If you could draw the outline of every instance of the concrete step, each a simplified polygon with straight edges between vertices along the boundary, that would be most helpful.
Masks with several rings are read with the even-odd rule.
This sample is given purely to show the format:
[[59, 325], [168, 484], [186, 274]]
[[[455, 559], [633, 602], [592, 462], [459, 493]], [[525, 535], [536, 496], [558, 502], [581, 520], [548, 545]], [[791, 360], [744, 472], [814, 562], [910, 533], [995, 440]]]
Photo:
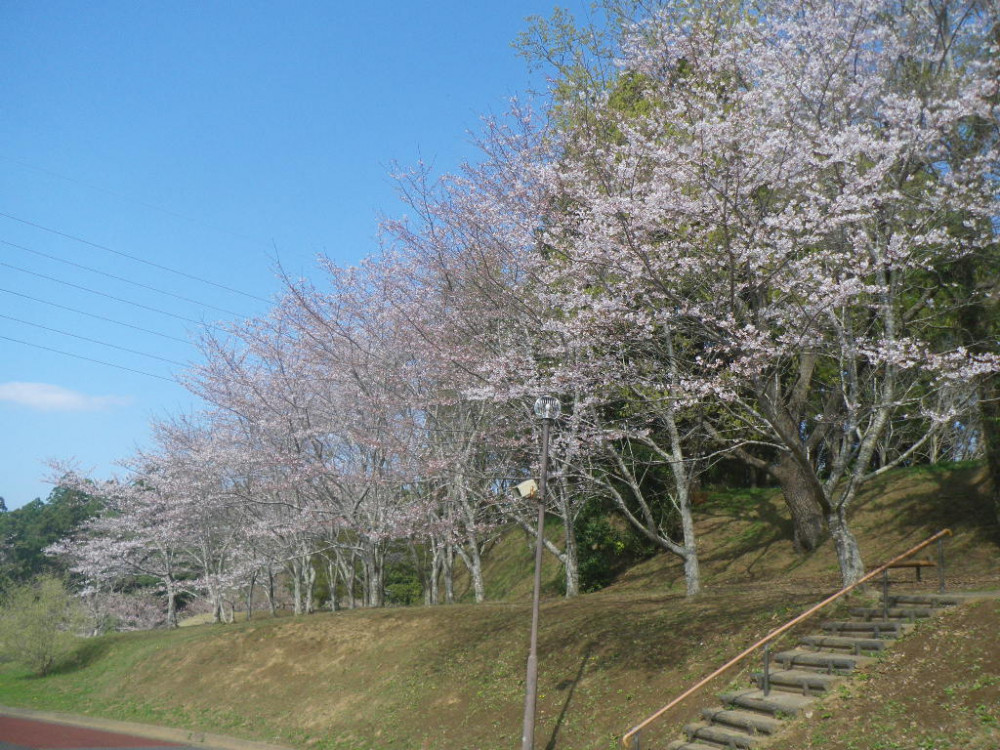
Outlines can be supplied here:
[[852, 617], [867, 621], [888, 619], [893, 620], [910, 621], [918, 619], [931, 617], [937, 610], [932, 607], [890, 607], [886, 610], [880, 607], [873, 608], [852, 608], [848, 611]]
[[806, 669], [828, 673], [846, 674], [871, 661], [871, 658], [852, 654], [848, 655], [827, 653], [808, 650], [794, 649], [771, 655], [772, 662], [777, 664], [786, 669], [795, 668]]
[[700, 742], [704, 744], [720, 746], [724, 748], [737, 748], [743, 750], [756, 747], [764, 741], [765, 735], [753, 735], [735, 728], [729, 728], [715, 724], [700, 722], [684, 726], [684, 731], [690, 742]]
[[724, 705], [770, 715], [779, 718], [784, 716], [789, 717], [796, 716], [806, 710], [816, 699], [816, 697], [778, 691], [772, 691], [766, 697], [761, 689], [748, 689], [720, 695], [719, 698]]
[[832, 620], [821, 623], [824, 634], [813, 634], [800, 638], [801, 647], [786, 650], [772, 655], [768, 677], [769, 693], [763, 695], [764, 674], [753, 674], [757, 688], [726, 693], [718, 696], [724, 706], [701, 710], [703, 721], [683, 727], [688, 739], [671, 742], [667, 750], [754, 750], [781, 729], [783, 719], [803, 714], [811, 716], [810, 706], [818, 697], [827, 692], [846, 675], [871, 661], [871, 657], [863, 654], [881, 652], [894, 639], [908, 633], [914, 626], [913, 621], [931, 616], [943, 607], [957, 605], [962, 599], [952, 594], [894, 594], [889, 597], [889, 607], [857, 607], [849, 609], [850, 620]]
[[913, 628], [911, 624], [896, 621], [879, 619], [864, 622], [847, 620], [822, 622], [821, 629], [835, 635], [846, 635], [855, 636], [859, 634], [864, 634], [876, 638], [898, 638]]
[[889, 600], [890, 606], [909, 605], [924, 605], [930, 607], [937, 608], [955, 606], [969, 597], [957, 594], [923, 593], [912, 593], [910, 594], [889, 594]]
[[702, 709], [702, 716], [705, 721], [714, 724], [737, 729], [752, 735], [770, 735], [778, 731], [781, 725], [781, 721], [773, 716], [745, 710], [720, 708]]
[[718, 745], [709, 745], [698, 742], [694, 742], [683, 740], [678, 740], [671, 743], [667, 746], [668, 750], [720, 750]]
[[800, 643], [811, 648], [845, 652], [859, 655], [865, 652], [879, 652], [884, 650], [887, 644], [887, 640], [882, 638], [873, 638], [861, 636], [845, 636], [812, 635], [800, 637]]
[[[807, 696], [820, 694], [829, 690], [840, 679], [835, 675], [829, 675], [802, 669], [772, 669], [769, 674], [769, 679], [771, 690], [776, 691], [792, 692]], [[754, 678], [758, 688], [763, 689], [763, 673], [755, 673]]]

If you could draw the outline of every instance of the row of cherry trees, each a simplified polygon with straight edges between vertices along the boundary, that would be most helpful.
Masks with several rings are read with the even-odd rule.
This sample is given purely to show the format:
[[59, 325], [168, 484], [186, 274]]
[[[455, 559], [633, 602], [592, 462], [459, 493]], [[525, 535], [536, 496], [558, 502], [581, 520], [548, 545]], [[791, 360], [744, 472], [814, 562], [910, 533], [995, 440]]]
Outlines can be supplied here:
[[981, 303], [988, 291], [960, 283], [956, 263], [996, 259], [1000, 138], [997, 6], [975, 0], [741, 2], [674, 4], [632, 25], [619, 35], [619, 73], [610, 79], [566, 73], [545, 124], [520, 107], [483, 128], [481, 161], [438, 180], [422, 167], [397, 175], [412, 215], [386, 224], [384, 250], [355, 269], [325, 261], [321, 285], [285, 278], [286, 294], [269, 314], [202, 340], [204, 364], [191, 369], [184, 382], [210, 406], [203, 414], [158, 425], [156, 449], [136, 456], [126, 477], [88, 490], [108, 499], [110, 511], [57, 551], [77, 557], [77, 571], [109, 584], [135, 574], [156, 577], [171, 603], [182, 589], [205, 592], [221, 614], [224, 599], [288, 573], [297, 611], [312, 610], [317, 570], [325, 570], [331, 606], [383, 605], [387, 562], [404, 554], [421, 570], [426, 602], [452, 601], [456, 560], [467, 570], [477, 602], [486, 597], [481, 554], [500, 523], [530, 526], [531, 510], [509, 490], [536, 466], [530, 403], [540, 391], [559, 394], [567, 414], [556, 432], [550, 511], [563, 519], [564, 543], [547, 543], [565, 566], [567, 593], [578, 591], [574, 520], [588, 500], [610, 502], [647, 541], [683, 560], [688, 593], [701, 588], [691, 499], [700, 478], [718, 462], [737, 460], [766, 472], [781, 486], [795, 525], [795, 544], [807, 552], [832, 535], [845, 583], [863, 575], [862, 555], [848, 523], [851, 506], [864, 481], [895, 466], [937, 455], [969, 456], [979, 448], [978, 386], [997, 372], [996, 342], [963, 336], [962, 306]]

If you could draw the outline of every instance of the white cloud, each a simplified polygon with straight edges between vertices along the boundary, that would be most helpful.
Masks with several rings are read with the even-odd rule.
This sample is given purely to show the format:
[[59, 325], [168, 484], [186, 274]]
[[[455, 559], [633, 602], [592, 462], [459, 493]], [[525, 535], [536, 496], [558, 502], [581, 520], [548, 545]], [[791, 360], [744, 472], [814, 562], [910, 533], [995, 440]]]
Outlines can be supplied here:
[[97, 411], [132, 404], [132, 398], [119, 396], [91, 396], [54, 385], [42, 383], [9, 382], [0, 384], [0, 400], [43, 411]]

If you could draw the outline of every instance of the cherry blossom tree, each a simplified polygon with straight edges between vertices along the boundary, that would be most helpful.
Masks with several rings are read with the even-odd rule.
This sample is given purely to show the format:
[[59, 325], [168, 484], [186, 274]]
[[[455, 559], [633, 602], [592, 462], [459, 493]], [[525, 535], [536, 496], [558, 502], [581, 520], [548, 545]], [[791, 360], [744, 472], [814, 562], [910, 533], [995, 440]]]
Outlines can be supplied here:
[[[487, 120], [480, 143], [482, 160], [435, 182], [424, 167], [398, 174], [401, 194], [413, 213], [405, 219], [384, 223], [385, 232], [392, 240], [392, 252], [406, 259], [408, 287], [400, 289], [399, 298], [408, 300], [403, 323], [423, 345], [429, 384], [427, 391], [437, 401], [436, 412], [459, 419], [449, 429], [439, 425], [434, 445], [452, 456], [448, 463], [455, 483], [451, 499], [463, 520], [467, 543], [455, 549], [472, 570], [479, 566], [475, 543], [467, 530], [484, 527], [476, 519], [499, 512], [524, 528], [532, 527], [536, 508], [500, 488], [530, 476], [537, 459], [537, 426], [529, 408], [538, 392], [553, 391], [572, 399], [572, 394], [543, 374], [544, 363], [557, 356], [557, 341], [543, 329], [548, 312], [540, 297], [538, 279], [530, 270], [548, 197], [535, 169], [549, 158], [548, 147], [530, 111], [517, 105], [507, 120]], [[567, 596], [579, 592], [574, 521], [587, 496], [570, 490], [561, 479], [552, 483], [548, 510], [563, 519], [564, 545], [546, 544], [565, 567]], [[555, 463], [561, 442], [554, 443]]]
[[[868, 477], [910, 457], [945, 418], [933, 413], [934, 395], [953, 381], [996, 367], [996, 358], [952, 346], [941, 349], [925, 334], [934, 319], [935, 288], [924, 286], [925, 272], [995, 240], [990, 219], [997, 214], [996, 146], [941, 165], [946, 143], [973, 118], [996, 119], [996, 59], [968, 59], [945, 68], [940, 62], [958, 47], [930, 34], [914, 34], [917, 16], [900, 21], [891, 4], [810, 2], [769, 3], [743, 11], [728, 4], [700, 4], [681, 16], [666, 10], [638, 28], [626, 45], [624, 65], [633, 106], [605, 106], [599, 127], [569, 132], [558, 171], [544, 168], [559, 204], [544, 235], [548, 253], [537, 272], [550, 288], [555, 327], [591, 362], [605, 349], [614, 351], [618, 365], [608, 384], [677, 405], [702, 404], [714, 439], [752, 461], [771, 453], [767, 467], [784, 488], [803, 547], [815, 546], [823, 517], [834, 538], [845, 583], [858, 579], [864, 568], [846, 517], [858, 488]], [[923, 419], [930, 427], [891, 462], [872, 470], [875, 449], [894, 420]], [[961, 49], [987, 48], [990, 19], [972, 10], [956, 19], [950, 38], [965, 38]], [[913, 87], [900, 72], [904, 62], [937, 71]], [[951, 231], [948, 213], [960, 204], [967, 220], [962, 234]]]
[[73, 475], [63, 475], [63, 485], [84, 488], [106, 502], [106, 509], [101, 515], [87, 522], [78, 535], [71, 539], [63, 540], [47, 548], [46, 553], [65, 557], [71, 564], [71, 570], [100, 590], [112, 590], [123, 580], [143, 576], [156, 580], [166, 602], [166, 627], [177, 627], [177, 597], [184, 589], [183, 580], [189, 572], [183, 552], [185, 520], [183, 511], [161, 487], [149, 484], [149, 474], [131, 481], [115, 479], [95, 484]]

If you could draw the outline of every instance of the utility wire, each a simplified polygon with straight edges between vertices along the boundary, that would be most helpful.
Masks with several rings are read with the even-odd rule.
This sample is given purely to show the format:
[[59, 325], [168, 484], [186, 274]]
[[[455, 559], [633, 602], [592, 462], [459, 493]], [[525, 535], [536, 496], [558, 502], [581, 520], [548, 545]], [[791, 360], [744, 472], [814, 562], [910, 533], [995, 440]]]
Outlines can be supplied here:
[[82, 180], [72, 177], [26, 162], [21, 159], [0, 154], [0, 158], [13, 164], [92, 190], [171, 216], [214, 231], [240, 239], [255, 245], [263, 245], [259, 239], [211, 224], [204, 221], [160, 206], [146, 201], [140, 200], [129, 194], [88, 183]]
[[183, 363], [157, 355], [148, 353], [80, 335], [6, 315], [0, 313], [0, 318], [2, 318], [44, 330], [75, 338], [92, 343], [94, 343], [130, 353], [155, 359], [182, 367], [187, 366]]
[[36, 302], [78, 314], [129, 328], [184, 344], [191, 344], [189, 340], [156, 331], [104, 316], [49, 301], [4, 288], [0, 288], [0, 293], [4, 293], [14, 295]]
[[138, 374], [172, 383], [177, 383], [174, 379], [135, 369], [75, 354], [61, 350], [6, 336], [0, 334], [0, 339], [5, 340], [43, 350], [78, 359], [111, 367], [122, 370]]
[[244, 317], [239, 313], [190, 298], [149, 285], [68, 260], [53, 255], [4, 240], [0, 240], [0, 244], [6, 245], [39, 256], [94, 273], [144, 289], [213, 310], [238, 317]]
[[0, 266], [9, 268], [41, 278], [107, 298], [184, 321], [215, 330], [224, 331], [219, 327], [157, 308], [128, 300], [80, 285], [69, 282], [0, 261]]
[[144, 259], [134, 255], [94, 242], [0, 211], [0, 216], [46, 232], [90, 246], [177, 275], [209, 285], [236, 294], [268, 304], [270, 301], [256, 295], [176, 269]]

